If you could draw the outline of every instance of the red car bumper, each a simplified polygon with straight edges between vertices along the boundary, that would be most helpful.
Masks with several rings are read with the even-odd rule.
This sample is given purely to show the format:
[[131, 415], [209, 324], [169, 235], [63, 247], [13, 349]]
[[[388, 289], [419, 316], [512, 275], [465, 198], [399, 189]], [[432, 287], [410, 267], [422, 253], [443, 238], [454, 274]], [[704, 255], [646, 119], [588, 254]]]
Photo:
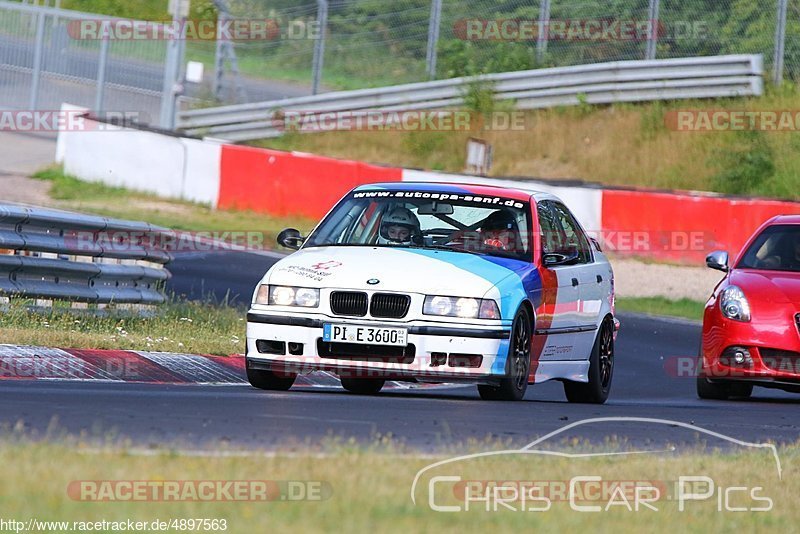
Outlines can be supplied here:
[[711, 299], [705, 310], [702, 340], [702, 373], [712, 381], [729, 379], [762, 382], [766, 385], [800, 385], [800, 333], [795, 317], [796, 311], [783, 306], [777, 306], [752, 318], [750, 322], [742, 322], [728, 319], [723, 316], [715, 299]]

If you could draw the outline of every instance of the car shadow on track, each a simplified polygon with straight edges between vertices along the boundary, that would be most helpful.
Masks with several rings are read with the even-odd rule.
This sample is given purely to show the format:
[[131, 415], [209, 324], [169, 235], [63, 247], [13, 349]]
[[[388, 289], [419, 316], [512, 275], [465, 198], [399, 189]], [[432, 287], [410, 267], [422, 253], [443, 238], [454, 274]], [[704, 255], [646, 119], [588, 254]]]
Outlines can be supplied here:
[[383, 391], [375, 395], [360, 395], [350, 393], [342, 389], [303, 387], [292, 388], [286, 395], [290, 395], [295, 392], [311, 393], [329, 395], [335, 395], [357, 399], [403, 399], [416, 398], [430, 400], [450, 400], [473, 401], [489, 404], [505, 404], [528, 403], [551, 404], [568, 404], [567, 399], [562, 400], [535, 398], [528, 394], [522, 401], [510, 402], [487, 401], [480, 398], [474, 387], [466, 386], [444, 390], [408, 389]]

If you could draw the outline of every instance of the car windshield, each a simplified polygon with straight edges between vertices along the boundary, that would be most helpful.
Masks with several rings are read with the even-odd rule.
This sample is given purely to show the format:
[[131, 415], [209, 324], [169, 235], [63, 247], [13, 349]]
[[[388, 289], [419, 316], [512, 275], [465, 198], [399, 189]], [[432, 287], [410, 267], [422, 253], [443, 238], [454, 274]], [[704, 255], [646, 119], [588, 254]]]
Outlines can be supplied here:
[[508, 257], [530, 261], [530, 236], [529, 204], [516, 199], [460, 193], [428, 191], [380, 191], [353, 192], [338, 204], [306, 241], [305, 247], [338, 245], [343, 246], [375, 246], [421, 248]]
[[800, 225], [774, 225], [766, 228], [761, 232], [746, 251], [736, 268], [800, 272]]

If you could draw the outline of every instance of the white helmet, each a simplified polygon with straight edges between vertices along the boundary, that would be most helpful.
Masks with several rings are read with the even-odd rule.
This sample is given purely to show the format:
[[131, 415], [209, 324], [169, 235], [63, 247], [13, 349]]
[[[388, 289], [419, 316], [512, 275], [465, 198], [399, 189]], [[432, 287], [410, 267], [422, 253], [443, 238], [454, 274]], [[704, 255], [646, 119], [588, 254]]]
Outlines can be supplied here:
[[[413, 241], [419, 239], [421, 233], [420, 224], [416, 216], [409, 209], [402, 207], [396, 207], [383, 217], [380, 227], [377, 243], [384, 245], [394, 245], [409, 244]], [[398, 229], [392, 227], [399, 227], [408, 231], [397, 233]]]

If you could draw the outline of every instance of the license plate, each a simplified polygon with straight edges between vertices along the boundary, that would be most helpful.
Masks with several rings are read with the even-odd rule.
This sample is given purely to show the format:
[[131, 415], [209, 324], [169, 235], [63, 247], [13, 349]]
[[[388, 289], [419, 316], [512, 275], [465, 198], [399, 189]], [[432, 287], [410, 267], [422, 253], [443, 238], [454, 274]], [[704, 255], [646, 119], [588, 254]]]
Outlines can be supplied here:
[[403, 328], [377, 327], [357, 325], [329, 324], [323, 324], [323, 341], [328, 342], [339, 342], [363, 344], [378, 345], [403, 346], [407, 346], [407, 329]]

